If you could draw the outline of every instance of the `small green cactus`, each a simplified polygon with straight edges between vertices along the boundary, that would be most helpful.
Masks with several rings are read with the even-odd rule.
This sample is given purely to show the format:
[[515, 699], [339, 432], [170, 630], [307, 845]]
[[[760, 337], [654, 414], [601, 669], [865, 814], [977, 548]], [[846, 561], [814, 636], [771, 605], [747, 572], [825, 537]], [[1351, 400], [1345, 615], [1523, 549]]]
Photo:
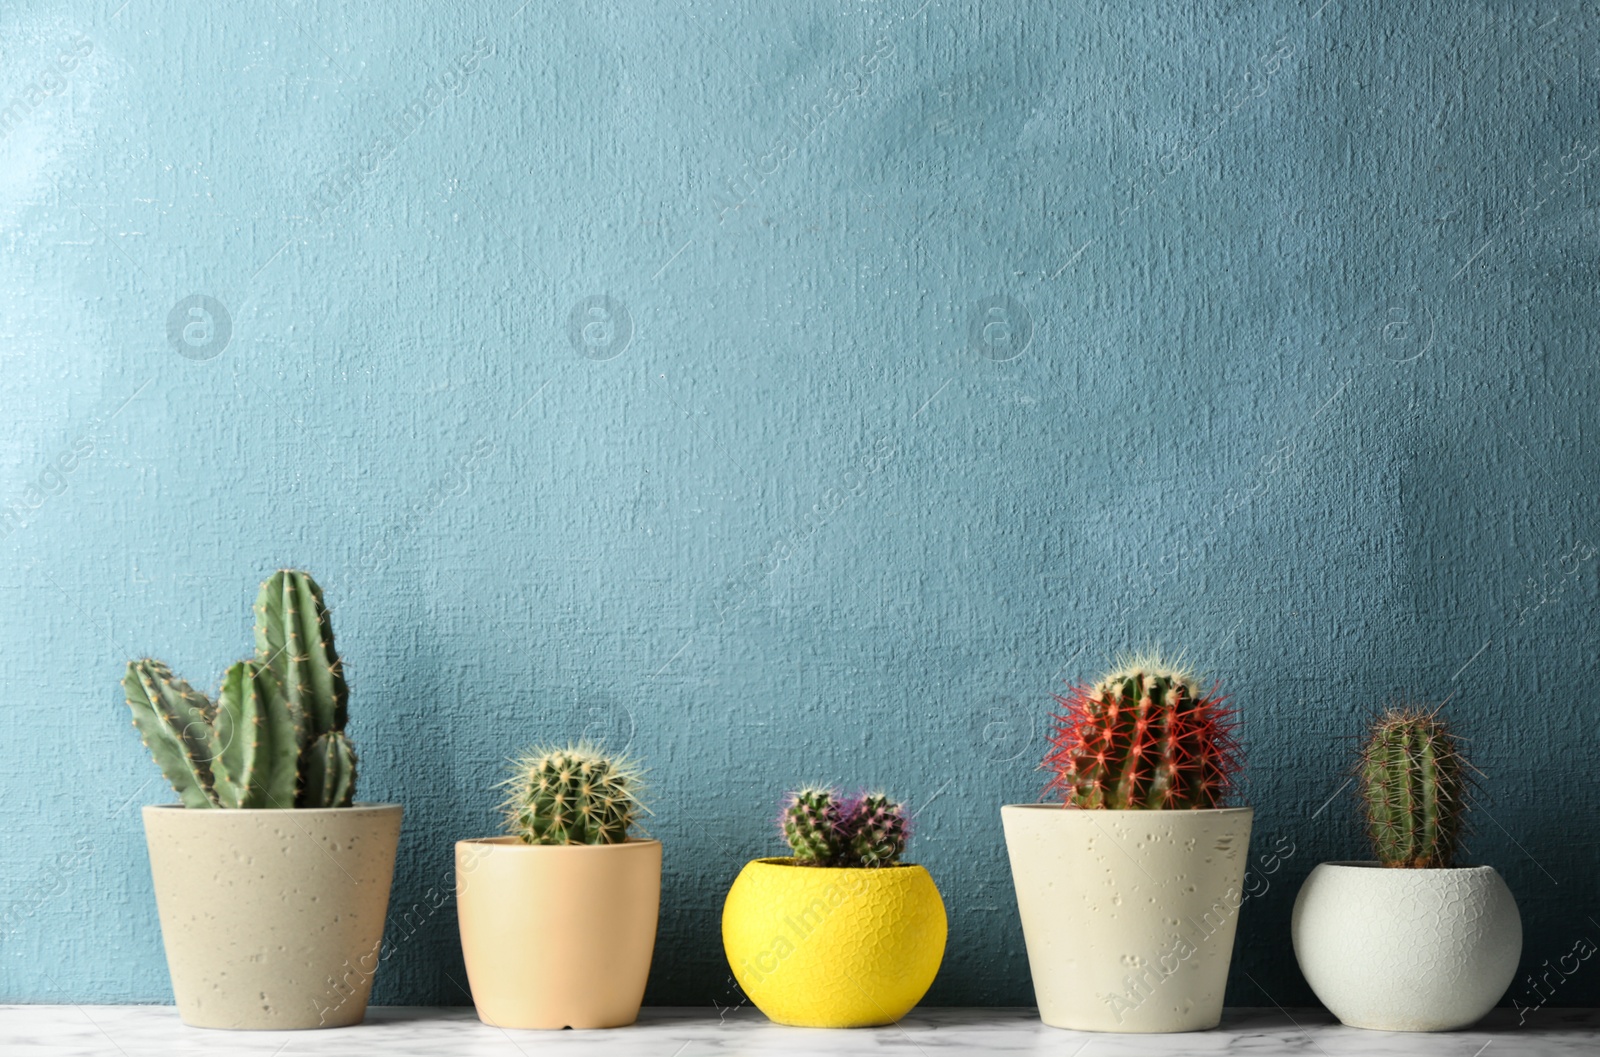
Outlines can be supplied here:
[[186, 808], [306, 808], [350, 806], [355, 794], [356, 756], [344, 732], [348, 694], [321, 590], [307, 573], [285, 569], [263, 582], [256, 604], [256, 658], [229, 667], [216, 704], [177, 677], [162, 662], [147, 658], [129, 663], [123, 685], [137, 731]]
[[1469, 766], [1457, 749], [1455, 740], [1435, 712], [1408, 706], [1391, 709], [1373, 723], [1361, 750], [1359, 772], [1369, 838], [1379, 861], [1386, 867], [1419, 868], [1449, 868], [1454, 862], [1464, 823]]
[[792, 794], [784, 808], [780, 822], [782, 831], [796, 859], [809, 864], [830, 865], [839, 859], [844, 849], [841, 828], [841, 806], [831, 790], [807, 787]]
[[780, 829], [792, 852], [793, 859], [798, 865], [852, 868], [871, 868], [897, 865], [909, 838], [910, 821], [905, 806], [882, 793], [868, 793], [842, 800], [834, 789], [805, 787], [786, 798], [779, 820]]
[[908, 821], [902, 806], [892, 801], [882, 793], [865, 794], [847, 807], [844, 813], [850, 823], [849, 850], [852, 857], [863, 867], [874, 867], [895, 864], [904, 851], [908, 835]]
[[538, 845], [615, 844], [627, 841], [630, 828], [645, 810], [639, 795], [641, 773], [628, 758], [610, 756], [587, 742], [558, 749], [533, 749], [514, 761], [513, 776], [505, 783], [511, 790], [503, 806], [510, 831], [525, 843]]

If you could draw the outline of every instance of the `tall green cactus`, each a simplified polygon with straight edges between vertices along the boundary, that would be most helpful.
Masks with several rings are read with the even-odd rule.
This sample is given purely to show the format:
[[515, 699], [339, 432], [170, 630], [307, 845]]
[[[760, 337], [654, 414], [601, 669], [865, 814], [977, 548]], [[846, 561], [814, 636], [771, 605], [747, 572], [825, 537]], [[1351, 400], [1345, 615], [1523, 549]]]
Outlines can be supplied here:
[[1360, 755], [1361, 794], [1365, 803], [1368, 834], [1377, 858], [1385, 867], [1446, 868], [1453, 864], [1463, 827], [1469, 770], [1445, 724], [1433, 713], [1410, 707], [1392, 708], [1373, 723]]
[[320, 588], [307, 572], [281, 569], [261, 585], [254, 608], [256, 617], [255, 640], [257, 661], [272, 666], [284, 689], [286, 706], [298, 733], [301, 750], [298, 766], [300, 778], [297, 807], [344, 807], [353, 801], [357, 758], [343, 730], [348, 718], [348, 689], [335, 645], [330, 616]]
[[319, 585], [305, 572], [283, 569], [262, 584], [254, 607], [256, 660], [272, 665], [284, 685], [288, 707], [297, 725], [309, 732], [304, 743], [308, 744], [325, 733], [343, 730], [348, 718], [348, 689], [342, 673], [342, 664], [335, 648], [331, 621]]
[[509, 829], [525, 843], [538, 845], [615, 844], [627, 841], [630, 827], [644, 810], [639, 794], [640, 773], [629, 759], [610, 756], [586, 742], [560, 749], [532, 749], [514, 762], [513, 776], [505, 783], [511, 790], [504, 804]]
[[187, 808], [304, 808], [349, 806], [355, 797], [356, 755], [343, 731], [347, 715], [348, 693], [322, 592], [308, 574], [285, 569], [263, 583], [256, 604], [256, 658], [230, 666], [215, 704], [153, 658], [130, 662], [123, 684], [136, 729]]

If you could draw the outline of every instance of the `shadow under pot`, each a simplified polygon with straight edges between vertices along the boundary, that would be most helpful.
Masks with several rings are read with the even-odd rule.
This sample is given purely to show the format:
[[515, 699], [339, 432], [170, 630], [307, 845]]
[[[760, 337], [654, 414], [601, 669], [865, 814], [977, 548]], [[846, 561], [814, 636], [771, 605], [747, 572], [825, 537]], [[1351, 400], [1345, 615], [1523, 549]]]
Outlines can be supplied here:
[[399, 804], [358, 804], [349, 807], [306, 809], [190, 809], [177, 805], [145, 806], [143, 820], [164, 946], [179, 1016], [189, 1026], [219, 1029], [301, 1029], [355, 1025], [363, 1020], [378, 963], [403, 810]]
[[1308, 876], [1296, 897], [1291, 926], [1294, 949], [1301, 971], [1320, 1001], [1347, 1026], [1390, 1031], [1442, 1031], [1467, 1027], [1485, 1015], [1502, 996], [1515, 975], [1522, 949], [1522, 927], [1516, 902], [1500, 875], [1490, 866], [1455, 868], [1402, 868], [1358, 861], [1320, 863]]
[[1172, 810], [1081, 809], [1052, 804], [1003, 805], [1002, 819], [1037, 1004], [1044, 1024], [1072, 1030], [1139, 1033], [1196, 1031], [1219, 1024], [1239, 911], [1253, 815], [1251, 808]]
[[606, 1028], [630, 1025], [637, 1019], [651, 964], [658, 923], [662, 853], [660, 841], [636, 838], [617, 844], [531, 845], [509, 836], [458, 841], [456, 845], [456, 883], [461, 941], [471, 994], [480, 1019], [488, 1025], [519, 1029]]

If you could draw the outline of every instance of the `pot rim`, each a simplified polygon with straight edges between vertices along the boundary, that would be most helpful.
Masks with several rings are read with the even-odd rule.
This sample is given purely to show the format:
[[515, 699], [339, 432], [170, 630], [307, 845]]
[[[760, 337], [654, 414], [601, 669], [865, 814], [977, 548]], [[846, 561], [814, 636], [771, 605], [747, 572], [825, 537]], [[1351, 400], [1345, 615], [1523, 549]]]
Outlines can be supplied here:
[[1086, 809], [1060, 803], [1032, 802], [1034, 803], [1001, 804], [1002, 810], [1044, 809], [1065, 814], [1084, 814], [1150, 817], [1171, 816], [1191, 816], [1254, 813], [1253, 805], [1218, 808], [1167, 809], [1116, 809], [1108, 808]]
[[292, 814], [301, 816], [358, 811], [403, 811], [403, 804], [396, 802], [359, 802], [343, 807], [313, 808], [226, 808], [190, 809], [180, 803], [146, 804], [142, 810], [177, 811], [208, 816], [243, 816]]
[[881, 875], [891, 871], [906, 869], [921, 869], [926, 871], [926, 867], [919, 863], [898, 862], [888, 866], [870, 867], [853, 867], [804, 865], [797, 862], [793, 856], [759, 857], [748, 861], [745, 866], [760, 865], [793, 868], [820, 873]]
[[1496, 872], [1493, 866], [1485, 864], [1463, 866], [1415, 868], [1409, 867], [1386, 867], [1376, 860], [1333, 860], [1318, 863], [1315, 868], [1328, 868], [1347, 869], [1352, 872], [1375, 871], [1387, 876], [1418, 876], [1489, 871]]
[[612, 844], [591, 844], [537, 845], [524, 843], [514, 835], [495, 835], [495, 836], [459, 839], [454, 843], [458, 849], [467, 846], [497, 848], [533, 853], [588, 852], [605, 852], [650, 845], [661, 845], [661, 841], [654, 838], [630, 837], [624, 842]]

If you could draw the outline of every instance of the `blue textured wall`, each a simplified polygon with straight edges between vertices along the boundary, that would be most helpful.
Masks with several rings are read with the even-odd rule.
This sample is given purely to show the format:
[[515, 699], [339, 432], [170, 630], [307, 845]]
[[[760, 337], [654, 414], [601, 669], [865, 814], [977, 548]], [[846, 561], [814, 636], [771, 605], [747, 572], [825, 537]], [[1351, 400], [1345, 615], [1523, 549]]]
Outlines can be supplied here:
[[[526, 742], [587, 732], [633, 748], [651, 768], [668, 873], [651, 1002], [729, 1001], [716, 921], [723, 892], [742, 860], [776, 850], [769, 815], [785, 784], [811, 778], [882, 784], [922, 804], [914, 850], [940, 881], [953, 915], [950, 950], [931, 1002], [1026, 1003], [1031, 996], [996, 807], [1032, 797], [1049, 694], [1125, 645], [1181, 645], [1225, 679], [1243, 713], [1259, 850], [1290, 848], [1266, 893], [1246, 904], [1230, 1002], [1309, 1002], [1286, 937], [1294, 888], [1315, 861], [1360, 853], [1341, 770], [1361, 719], [1394, 694], [1449, 700], [1486, 776], [1472, 853], [1505, 873], [1526, 915], [1528, 969], [1599, 937], [1595, 871], [1596, 498], [1594, 458], [1600, 16], [1570, 3], [1070, 3], [886, 0], [785, 4], [442, 3], [402, 13], [323, 0], [205, 6], [176, 0], [9, 2], [0, 14], [0, 648], [2, 999], [159, 1002], [169, 996], [136, 805], [169, 797], [129, 728], [117, 683], [125, 659], [153, 653], [206, 686], [248, 648], [249, 600], [270, 569], [303, 565], [326, 585], [350, 671], [364, 796], [407, 805], [396, 906], [438, 903], [454, 838], [490, 831], [503, 757]], [[377, 985], [381, 1002], [465, 1002], [449, 905], [402, 929]], [[1600, 1001], [1593, 963], [1547, 985], [1551, 1005]]]

